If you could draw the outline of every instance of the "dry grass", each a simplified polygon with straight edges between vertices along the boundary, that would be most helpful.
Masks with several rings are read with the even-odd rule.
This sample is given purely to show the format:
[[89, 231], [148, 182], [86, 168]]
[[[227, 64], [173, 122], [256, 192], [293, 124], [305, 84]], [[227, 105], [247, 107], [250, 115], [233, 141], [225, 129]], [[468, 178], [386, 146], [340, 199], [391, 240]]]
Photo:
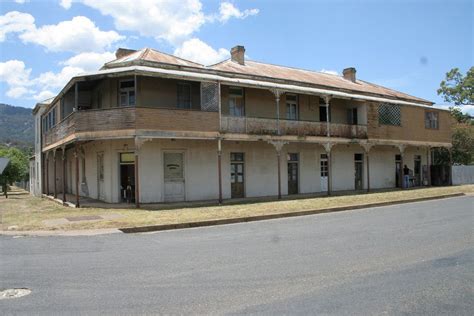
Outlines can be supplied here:
[[[0, 196], [0, 230], [6, 230], [11, 226], [17, 226], [16, 230], [60, 230], [111, 228], [117, 228], [180, 223], [198, 221], [281, 213], [309, 210], [322, 210], [328, 208], [361, 205], [372, 203], [407, 200], [456, 193], [465, 193], [470, 194], [474, 193], [474, 185], [465, 185], [452, 187], [430, 188], [402, 191], [394, 191], [365, 194], [310, 198], [304, 199], [263, 202], [217, 206], [212, 206], [162, 210], [85, 208], [77, 209], [65, 207], [46, 199], [37, 198], [17, 189], [6, 199]], [[105, 220], [94, 222], [83, 221], [54, 226], [48, 226], [44, 224], [43, 220], [59, 219], [72, 216], [95, 215], [104, 215], [107, 214], [120, 214], [124, 217], [112, 220]]]

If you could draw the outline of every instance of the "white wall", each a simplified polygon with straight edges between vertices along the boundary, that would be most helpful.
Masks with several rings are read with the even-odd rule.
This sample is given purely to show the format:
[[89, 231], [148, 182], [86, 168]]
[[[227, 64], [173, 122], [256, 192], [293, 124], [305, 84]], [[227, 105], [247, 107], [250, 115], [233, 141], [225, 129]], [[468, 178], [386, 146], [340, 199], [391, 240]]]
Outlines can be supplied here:
[[[185, 196], [187, 201], [206, 200], [217, 200], [218, 193], [217, 140], [181, 140], [156, 139], [143, 143], [139, 153], [140, 203], [155, 203], [164, 202], [163, 153], [167, 151], [184, 151]], [[245, 197], [274, 196], [278, 194], [277, 158], [275, 147], [265, 142], [250, 142], [222, 141], [222, 180], [223, 198], [227, 199], [231, 197], [230, 171], [230, 152], [243, 152], [245, 156]], [[79, 174], [81, 178], [80, 195], [98, 199], [97, 180], [97, 153], [104, 153], [104, 198], [106, 202], [116, 203], [120, 201], [119, 178], [119, 152], [134, 152], [134, 140], [114, 140], [110, 141], [90, 142], [83, 146], [86, 159], [86, 185], [82, 183], [82, 163], [79, 159]], [[320, 155], [324, 153], [323, 146], [316, 144], [292, 143], [283, 147], [281, 157], [281, 188], [283, 196], [287, 194], [287, 153], [299, 153], [299, 193], [311, 193], [320, 192]], [[359, 153], [364, 154], [363, 177], [363, 188], [367, 188], [366, 157], [363, 149], [358, 145], [337, 145], [333, 148], [331, 157], [332, 165], [332, 191], [353, 190], [355, 186], [354, 154]], [[370, 153], [370, 181], [372, 189], [395, 187], [395, 155], [399, 153], [397, 148], [388, 146], [374, 146]], [[73, 150], [69, 150], [67, 156], [68, 161], [67, 172], [68, 191], [75, 194], [75, 162]], [[404, 163], [412, 170], [414, 166], [414, 155], [419, 154], [422, 158], [422, 165], [426, 164], [426, 149], [410, 147], [406, 150]], [[50, 185], [52, 193], [52, 175]]]
[[393, 147], [383, 146], [375, 146], [370, 151], [369, 168], [370, 166], [370, 183], [371, 189], [393, 188], [396, 184], [396, 173], [395, 156], [399, 154], [399, 150]]

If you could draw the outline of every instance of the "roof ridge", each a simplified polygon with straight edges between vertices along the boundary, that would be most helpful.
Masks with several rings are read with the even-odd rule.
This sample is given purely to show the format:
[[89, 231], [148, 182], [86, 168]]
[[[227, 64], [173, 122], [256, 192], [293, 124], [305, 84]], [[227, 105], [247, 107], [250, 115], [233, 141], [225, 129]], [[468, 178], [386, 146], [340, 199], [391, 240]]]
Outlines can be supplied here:
[[208, 65], [205, 67], [209, 68], [215, 66], [216, 66], [223, 63], [232, 60], [229, 58], [226, 59], [221, 61], [214, 64]]
[[146, 48], [142, 49], [143, 51], [137, 58], [137, 59], [141, 59], [148, 55], [150, 50], [148, 47], [144, 47]]
[[164, 52], [161, 51], [153, 48], [146, 48], [148, 49], [158, 53], [170, 56], [184, 61], [188, 62], [205, 67], [205, 65], [189, 60], [172, 54]]
[[251, 62], [257, 63], [265, 65], [275, 66], [277, 67], [286, 68], [294, 70], [304, 71], [314, 73], [326, 75], [333, 76], [340, 78], [342, 78], [343, 77], [337, 74], [333, 74], [319, 71], [302, 68], [297, 67], [287, 66], [270, 63], [263, 62], [254, 60], [248, 60]]

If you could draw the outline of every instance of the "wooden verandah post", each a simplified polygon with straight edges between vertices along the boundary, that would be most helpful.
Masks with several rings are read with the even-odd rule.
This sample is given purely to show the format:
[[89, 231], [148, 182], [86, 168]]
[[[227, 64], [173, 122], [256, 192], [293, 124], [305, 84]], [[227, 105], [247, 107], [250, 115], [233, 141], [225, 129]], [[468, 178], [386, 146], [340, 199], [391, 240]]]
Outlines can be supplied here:
[[56, 149], [54, 149], [53, 152], [53, 177], [54, 183], [53, 190], [54, 188], [53, 195], [56, 200], [57, 198], [57, 172], [56, 155]]
[[78, 145], [76, 142], [74, 151], [75, 161], [75, 172], [76, 176], [75, 179], [76, 203], [75, 205], [78, 209], [80, 206], [79, 185], [79, 150]]
[[221, 140], [219, 137], [218, 142], [218, 149], [217, 153], [218, 157], [218, 183], [219, 189], [218, 187], [219, 192], [219, 196], [218, 198], [219, 204], [222, 204], [223, 200], [222, 191], [222, 167], [221, 163], [222, 153], [222, 147]]
[[46, 188], [45, 192], [48, 197], [49, 195], [49, 152], [46, 152], [45, 157], [46, 173], [45, 180], [46, 184]]
[[62, 184], [63, 200], [63, 204], [67, 203], [66, 202], [66, 164], [66, 150], [65, 145], [62, 149], [62, 161], [63, 179]]

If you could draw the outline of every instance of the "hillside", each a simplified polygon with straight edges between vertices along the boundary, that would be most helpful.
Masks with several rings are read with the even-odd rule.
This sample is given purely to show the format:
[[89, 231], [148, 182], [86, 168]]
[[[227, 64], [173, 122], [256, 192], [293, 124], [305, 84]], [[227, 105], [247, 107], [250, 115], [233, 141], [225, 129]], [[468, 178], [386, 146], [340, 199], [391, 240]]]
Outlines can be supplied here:
[[8, 105], [0, 103], [0, 145], [5, 144], [9, 146], [24, 148], [34, 147], [34, 122], [31, 109], [27, 108]]

